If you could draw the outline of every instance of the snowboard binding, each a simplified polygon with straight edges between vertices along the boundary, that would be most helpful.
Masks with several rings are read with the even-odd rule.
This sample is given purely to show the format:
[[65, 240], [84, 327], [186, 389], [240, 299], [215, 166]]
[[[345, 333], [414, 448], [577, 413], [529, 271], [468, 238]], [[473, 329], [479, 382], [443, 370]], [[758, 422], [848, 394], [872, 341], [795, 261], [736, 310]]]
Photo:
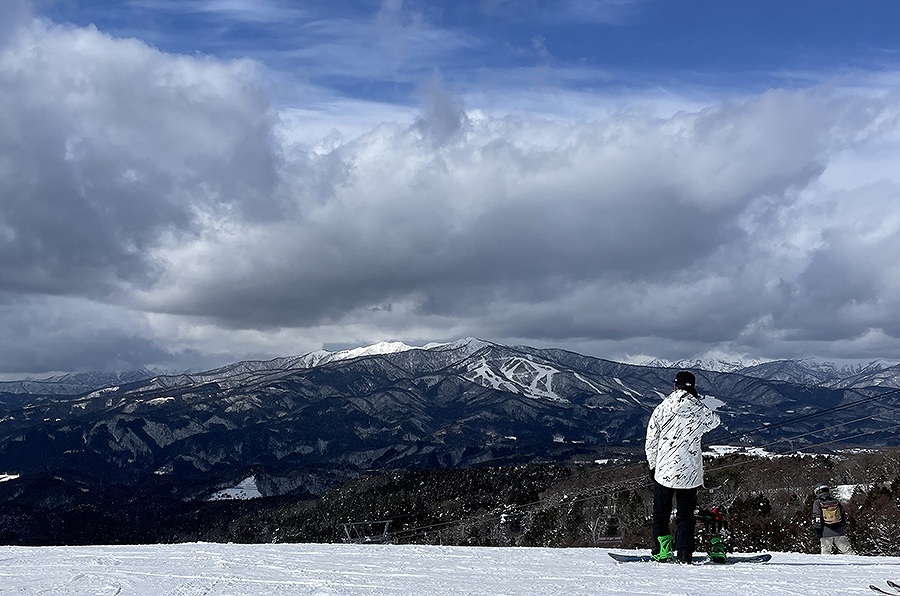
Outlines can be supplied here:
[[672, 535], [658, 536], [659, 547], [659, 551], [651, 555], [652, 559], [658, 562], [670, 562], [674, 560], [672, 552], [673, 540]]
[[695, 514], [695, 518], [702, 523], [702, 532], [704, 541], [708, 543], [707, 549], [709, 560], [713, 563], [719, 563], [724, 564], [727, 559], [727, 539], [729, 535], [724, 509], [719, 506], [714, 506], [709, 509], [704, 508], [698, 509]]

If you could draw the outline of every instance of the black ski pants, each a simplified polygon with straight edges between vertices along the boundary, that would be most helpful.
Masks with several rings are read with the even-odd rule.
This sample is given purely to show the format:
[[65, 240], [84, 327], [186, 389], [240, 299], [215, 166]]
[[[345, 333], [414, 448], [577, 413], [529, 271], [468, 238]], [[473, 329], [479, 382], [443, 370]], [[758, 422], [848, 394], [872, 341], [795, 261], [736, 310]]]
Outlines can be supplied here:
[[694, 513], [697, 502], [697, 488], [685, 489], [675, 489], [663, 486], [654, 480], [653, 487], [653, 510], [652, 521], [653, 553], [658, 552], [659, 546], [658, 537], [671, 534], [669, 523], [673, 507], [673, 498], [675, 503], [676, 515], [675, 519], [676, 529], [674, 536], [674, 546], [677, 551], [682, 551], [692, 554], [695, 547], [695, 517]]

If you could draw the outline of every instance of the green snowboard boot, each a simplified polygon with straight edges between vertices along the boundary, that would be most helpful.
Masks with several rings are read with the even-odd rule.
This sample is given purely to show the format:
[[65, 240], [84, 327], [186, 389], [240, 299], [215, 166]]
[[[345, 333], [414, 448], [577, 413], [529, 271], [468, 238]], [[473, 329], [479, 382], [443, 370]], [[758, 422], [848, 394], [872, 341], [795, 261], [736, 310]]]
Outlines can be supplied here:
[[658, 562], [669, 562], [673, 560], [672, 548], [673, 544], [673, 537], [669, 535], [658, 537], [659, 545], [659, 552], [655, 554], [651, 555], [652, 559]]

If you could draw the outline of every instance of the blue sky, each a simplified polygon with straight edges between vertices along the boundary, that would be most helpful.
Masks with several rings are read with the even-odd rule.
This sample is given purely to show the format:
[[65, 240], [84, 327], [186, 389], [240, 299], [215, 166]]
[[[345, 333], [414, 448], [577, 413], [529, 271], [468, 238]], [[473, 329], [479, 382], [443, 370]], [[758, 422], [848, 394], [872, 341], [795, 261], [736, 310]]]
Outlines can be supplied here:
[[178, 370], [398, 339], [414, 345], [473, 336], [504, 343], [559, 347], [611, 359], [720, 357], [754, 359], [809, 357], [835, 361], [900, 360], [900, 279], [893, 259], [900, 247], [900, 41], [897, 2], [680, 2], [657, 0], [288, 1], [264, 0], [10, 0], [0, 30], [0, 354], [0, 376], [40, 376], [55, 372], [152, 366]]
[[550, 83], [580, 90], [639, 88], [679, 85], [757, 91], [773, 86], [807, 86], [812, 81], [860, 71], [891, 70], [900, 51], [895, 25], [900, 17], [900, 5], [889, 0], [877, 0], [863, 4], [834, 0], [723, 2], [715, 0], [678, 2], [643, 0], [474, 0], [455, 2], [400, 1], [172, 0], [48, 2], [41, 13], [56, 21], [95, 26], [115, 36], [136, 37], [169, 53], [207, 54], [226, 59], [252, 57], [286, 78], [297, 77], [352, 97], [411, 103], [424, 78], [437, 68], [448, 83], [466, 90], [490, 83], [492, 73], [518, 72], [524, 82], [530, 78], [527, 71], [543, 70]]

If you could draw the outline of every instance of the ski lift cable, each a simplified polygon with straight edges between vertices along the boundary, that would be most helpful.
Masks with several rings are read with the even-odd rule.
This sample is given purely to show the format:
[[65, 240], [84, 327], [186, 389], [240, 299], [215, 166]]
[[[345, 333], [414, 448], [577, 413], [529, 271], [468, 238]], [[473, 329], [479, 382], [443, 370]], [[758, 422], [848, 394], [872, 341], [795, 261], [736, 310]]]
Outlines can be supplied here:
[[[507, 514], [520, 510], [525, 510], [551, 502], [554, 498], [545, 498], [530, 502], [512, 505], [504, 505], [504, 511], [500, 513], [489, 512], [482, 514], [399, 531], [394, 533], [395, 536], [412, 536], [443, 528], [498, 519]], [[555, 498], [561, 503], [571, 503], [584, 502], [597, 498], [601, 493], [605, 495], [617, 495], [630, 490], [647, 489], [650, 485], [643, 476], [636, 476], [606, 483], [576, 492], [575, 496], [569, 495]], [[804, 433], [759, 447], [761, 449], [780, 443], [791, 441], [813, 434], [869, 419], [883, 414], [883, 411], [854, 420]], [[808, 448], [816, 448], [843, 442], [871, 434], [872, 431], [865, 431], [857, 434], [807, 445]], [[747, 461], [740, 461], [736, 463], [709, 467], [708, 472], [719, 471], [749, 465]], [[774, 453], [775, 456], [787, 455], [797, 450], [791, 449], [780, 453]], [[900, 429], [900, 424], [895, 424], [883, 430], [888, 431]], [[887, 406], [891, 411], [899, 408]], [[869, 399], [852, 402], [856, 404]], [[889, 393], [899, 393], [899, 389]], [[843, 409], [847, 404], [837, 407]], [[804, 414], [803, 419], [811, 416]], [[881, 394], [876, 397], [882, 397], [887, 394]], [[825, 413], [821, 411], [813, 414]], [[745, 435], [750, 433], [740, 433]]]
[[[449, 527], [500, 519], [505, 515], [521, 510], [525, 510], [550, 502], [550, 497], [530, 502], [512, 505], [503, 505], [504, 509], [501, 513], [489, 512], [479, 515], [396, 531], [392, 535], [397, 536], [409, 537]], [[576, 492], [576, 495], [556, 499], [562, 502], [574, 503], [587, 501], [597, 498], [600, 493], [607, 495], [617, 495], [630, 490], [637, 490], [649, 487], [649, 483], [642, 475], [610, 482]], [[763, 426], [749, 431], [729, 433], [729, 437], [750, 435], [814, 417], [838, 411], [900, 393], [900, 387], [890, 391], [876, 394], [855, 401], [795, 417], [775, 424]], [[870, 415], [824, 428], [814, 430], [766, 444], [757, 448], [762, 449], [775, 445], [876, 417], [885, 413], [881, 411]], [[871, 434], [871, 430], [852, 435], [805, 446], [812, 449], [850, 440]], [[720, 471], [749, 464], [743, 461], [732, 464], [712, 467], [707, 471]], [[900, 423], [883, 430], [888, 431], [900, 428]], [[796, 450], [792, 449], [783, 453], [777, 453], [774, 455], [784, 455]], [[885, 406], [889, 410], [896, 411], [899, 407]]]
[[[808, 436], [877, 417], [885, 414], [884, 410], [873, 414], [820, 429], [813, 430], [765, 444], [755, 449], [766, 449], [774, 445], [790, 442]], [[895, 394], [900, 392], [900, 388], [894, 390], [824, 410], [804, 415], [782, 422], [778, 426], [843, 409], [865, 402]], [[871, 434], [871, 430], [854, 435], [807, 445], [808, 448], [816, 448], [850, 440]], [[746, 436], [764, 430], [768, 430], [777, 426], [765, 426], [754, 430], [745, 432], [732, 431], [727, 437]], [[885, 405], [884, 408], [891, 411], [897, 411], [900, 407]], [[900, 425], [896, 425], [884, 429], [884, 431], [897, 430]], [[792, 448], [784, 453], [777, 453], [774, 455], [782, 455], [796, 451]], [[598, 492], [610, 487], [604, 487], [597, 488]], [[728, 466], [744, 465], [744, 461], [740, 463]], [[715, 471], [723, 467], [716, 467]]]
[[[883, 393], [879, 393], [854, 401], [794, 417], [789, 419], [773, 423], [765, 424], [753, 429], [739, 433], [743, 436], [755, 434], [764, 431], [774, 429], [803, 420], [847, 409], [868, 402], [878, 400], [900, 393], [900, 387]], [[854, 389], [848, 390], [859, 393], [861, 391]], [[732, 435], [738, 433], [731, 433]]]
[[[589, 501], [597, 498], [601, 495], [618, 495], [631, 490], [647, 489], [650, 485], [645, 476], [635, 476], [605, 483], [601, 485], [578, 491], [574, 494], [540, 499], [531, 502], [511, 505], [503, 505], [503, 512], [490, 512], [423, 526], [419, 526], [394, 532], [395, 537], [411, 538], [428, 532], [446, 528], [494, 520], [501, 520], [504, 515], [526, 510], [555, 501], [561, 505], [565, 503], [572, 504]], [[871, 430], [809, 445], [810, 449], [847, 441], [871, 434]], [[749, 465], [748, 461], [740, 461], [735, 463], [708, 467], [707, 472], [717, 472]], [[772, 454], [778, 456], [790, 455], [795, 449]], [[900, 429], [900, 422], [883, 430], [887, 431]], [[812, 432], [820, 432], [843, 426], [836, 425], [827, 429], [821, 429]], [[804, 433], [794, 438], [799, 438], [813, 433]], [[855, 422], [873, 417], [869, 416], [851, 422]]]
[[[804, 437], [839, 428], [846, 425], [853, 424], [881, 416], [885, 412], [878, 412], [873, 414], [848, 421], [839, 423], [831, 426], [806, 432], [786, 438], [782, 438], [757, 447], [757, 449], [765, 449], [772, 446], [787, 442], [791, 442]], [[888, 408], [895, 412], [899, 408]], [[863, 433], [855, 436], [863, 436], [869, 433]]]

